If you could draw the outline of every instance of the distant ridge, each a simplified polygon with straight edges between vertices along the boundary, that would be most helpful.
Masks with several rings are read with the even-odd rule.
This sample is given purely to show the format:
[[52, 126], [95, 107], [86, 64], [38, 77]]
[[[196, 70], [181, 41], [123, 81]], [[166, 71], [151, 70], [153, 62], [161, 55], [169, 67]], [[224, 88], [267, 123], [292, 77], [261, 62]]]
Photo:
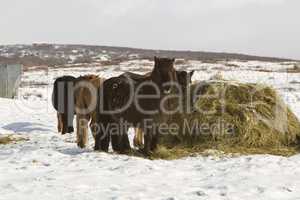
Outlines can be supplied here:
[[259, 56], [235, 53], [217, 52], [199, 51], [175, 50], [162, 50], [146, 49], [127, 47], [104, 46], [93, 46], [85, 45], [88, 47], [98, 47], [106, 50], [119, 51], [128, 51], [132, 53], [141, 54], [145, 56], [146, 57], [152, 57], [156, 55], [159, 55], [167, 57], [171, 57], [187, 59], [200, 60], [223, 60], [227, 59], [232, 60], [238, 59], [236, 60], [247, 60], [268, 61], [272, 62], [295, 61], [294, 59], [284, 58], [273, 57]]
[[0, 63], [20, 63], [26, 66], [39, 66], [43, 65], [48, 66], [62, 66], [66, 64], [102, 62], [98, 55], [105, 55], [108, 59], [105, 64], [117, 64], [123, 61], [135, 59], [153, 59], [154, 56], [171, 57], [189, 60], [198, 60], [206, 62], [213, 62], [221, 60], [235, 60], [250, 61], [257, 60], [255, 61], [277, 62], [294, 61], [296, 60], [283, 58], [269, 57], [265, 57], [242, 54], [234, 53], [213, 52], [197, 51], [164, 50], [157, 50], [126, 47], [108, 46], [91, 45], [71, 44], [59, 44], [37, 43], [30, 45], [0, 45]]

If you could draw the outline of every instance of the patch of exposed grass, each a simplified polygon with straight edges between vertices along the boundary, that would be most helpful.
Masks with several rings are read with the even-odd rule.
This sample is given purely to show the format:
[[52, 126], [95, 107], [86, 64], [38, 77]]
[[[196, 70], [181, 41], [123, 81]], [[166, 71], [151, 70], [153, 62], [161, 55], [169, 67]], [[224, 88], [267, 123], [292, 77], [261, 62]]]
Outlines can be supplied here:
[[15, 143], [23, 141], [27, 141], [28, 139], [21, 137], [16, 137], [12, 135], [5, 135], [1, 136], [0, 134], [0, 145], [6, 145], [8, 144]]

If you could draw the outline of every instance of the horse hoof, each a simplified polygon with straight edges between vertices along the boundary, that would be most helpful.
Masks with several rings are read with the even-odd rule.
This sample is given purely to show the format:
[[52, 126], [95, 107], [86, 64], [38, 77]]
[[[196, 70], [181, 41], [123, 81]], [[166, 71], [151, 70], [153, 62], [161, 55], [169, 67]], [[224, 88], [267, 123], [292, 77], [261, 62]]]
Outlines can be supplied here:
[[100, 147], [96, 146], [94, 147], [94, 151], [101, 152], [103, 152], [108, 153], [109, 151], [109, 149], [104, 148], [106, 149], [104, 149]]
[[94, 147], [94, 151], [101, 151], [101, 148], [100, 148], [96, 146]]
[[119, 151], [120, 154], [126, 154], [127, 155], [133, 153], [133, 151], [130, 147], [130, 149], [126, 149], [126, 150]]
[[67, 131], [67, 133], [73, 133], [74, 132], [74, 128], [73, 127], [69, 127]]
[[82, 149], [86, 147], [84, 144], [80, 143], [78, 143], [77, 146]]
[[142, 149], [138, 151], [141, 153], [146, 157], [151, 157], [153, 154], [153, 152], [148, 150]]

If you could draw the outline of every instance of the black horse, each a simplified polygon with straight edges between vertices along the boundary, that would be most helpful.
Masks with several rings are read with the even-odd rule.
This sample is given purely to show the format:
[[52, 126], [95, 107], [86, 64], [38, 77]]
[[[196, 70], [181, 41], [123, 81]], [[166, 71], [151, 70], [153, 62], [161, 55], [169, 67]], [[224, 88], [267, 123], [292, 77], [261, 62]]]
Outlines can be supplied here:
[[57, 78], [54, 83], [53, 91], [52, 96], [52, 104], [54, 108], [57, 112], [58, 124], [58, 132], [61, 132], [62, 134], [75, 132], [74, 131], [73, 124], [74, 115], [75, 111], [74, 102], [74, 85], [76, 81], [76, 78], [72, 76], [64, 76]]

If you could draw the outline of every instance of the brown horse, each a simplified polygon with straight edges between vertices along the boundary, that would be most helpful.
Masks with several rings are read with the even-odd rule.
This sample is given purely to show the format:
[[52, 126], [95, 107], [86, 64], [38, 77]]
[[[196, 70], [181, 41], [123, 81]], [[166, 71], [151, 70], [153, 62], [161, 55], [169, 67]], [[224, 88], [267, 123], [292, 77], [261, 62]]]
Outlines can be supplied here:
[[57, 112], [58, 124], [58, 132], [60, 132], [63, 134], [68, 133], [72, 133], [74, 130], [73, 126], [74, 112], [75, 112], [74, 107], [74, 90], [73, 90], [76, 79], [75, 77], [71, 76], [64, 76], [56, 79], [54, 83], [53, 91], [52, 96], [52, 102], [53, 106]]
[[[111, 78], [105, 81], [99, 91], [97, 119], [97, 123], [100, 127], [95, 138], [95, 150], [99, 150], [108, 151], [110, 136], [112, 140], [112, 146], [115, 151], [122, 152], [127, 152], [130, 148], [128, 137], [127, 133], [129, 126], [139, 127], [145, 132], [144, 139], [145, 143], [144, 148], [144, 153], [147, 154], [156, 149], [158, 140], [158, 135], [155, 123], [159, 123], [163, 117], [161, 107], [162, 99], [173, 91], [172, 83], [177, 83], [177, 76], [174, 67], [174, 63], [175, 59], [163, 58], [159, 58], [155, 57], [155, 61], [154, 68], [150, 75], [139, 75], [132, 73], [125, 73], [117, 77]], [[145, 123], [149, 121], [153, 125], [147, 126]]]
[[75, 103], [76, 107], [75, 109], [76, 113], [77, 135], [77, 145], [81, 148], [85, 148], [88, 141], [88, 126], [90, 121], [90, 125], [94, 138], [95, 136], [93, 126], [95, 122], [96, 118], [97, 93], [101, 85], [104, 80], [99, 77], [95, 75], [87, 75], [78, 78], [76, 82], [75, 89]]
[[[189, 73], [185, 71], [176, 71], [177, 78], [178, 82], [181, 87], [182, 91], [184, 92], [188, 86], [192, 81], [192, 77], [194, 73], [194, 71], [189, 72]], [[134, 146], [140, 148], [142, 148], [144, 144], [143, 143], [144, 134], [141, 128], [135, 128], [135, 133], [133, 141]]]

